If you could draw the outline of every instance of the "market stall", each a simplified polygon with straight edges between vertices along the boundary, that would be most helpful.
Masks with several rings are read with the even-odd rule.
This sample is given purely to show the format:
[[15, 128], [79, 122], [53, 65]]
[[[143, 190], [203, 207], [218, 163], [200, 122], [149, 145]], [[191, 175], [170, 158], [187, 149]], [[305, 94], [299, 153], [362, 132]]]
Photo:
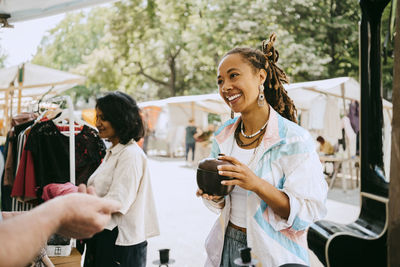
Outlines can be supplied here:
[[37, 106], [38, 102], [45, 96], [52, 96], [57, 95], [68, 89], [85, 82], [85, 77], [78, 75], [29, 63], [26, 63], [19, 66], [8, 67], [0, 70], [0, 115], [4, 122], [1, 126], [6, 130], [9, 128], [10, 119], [14, 114], [18, 114], [29, 109], [34, 110]]

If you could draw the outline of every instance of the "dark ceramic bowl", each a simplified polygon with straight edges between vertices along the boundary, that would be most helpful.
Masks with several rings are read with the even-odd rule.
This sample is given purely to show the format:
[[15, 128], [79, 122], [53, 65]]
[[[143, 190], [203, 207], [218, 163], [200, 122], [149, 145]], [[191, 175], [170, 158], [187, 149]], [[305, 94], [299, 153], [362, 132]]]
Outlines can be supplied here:
[[197, 171], [197, 183], [199, 188], [205, 193], [211, 195], [220, 196], [224, 196], [230, 193], [233, 189], [234, 185], [225, 186], [227, 185], [221, 185], [221, 181], [226, 180], [231, 180], [235, 178], [219, 175], [218, 172], [217, 166], [222, 165], [233, 165], [229, 162], [212, 158], [207, 158], [200, 161]]

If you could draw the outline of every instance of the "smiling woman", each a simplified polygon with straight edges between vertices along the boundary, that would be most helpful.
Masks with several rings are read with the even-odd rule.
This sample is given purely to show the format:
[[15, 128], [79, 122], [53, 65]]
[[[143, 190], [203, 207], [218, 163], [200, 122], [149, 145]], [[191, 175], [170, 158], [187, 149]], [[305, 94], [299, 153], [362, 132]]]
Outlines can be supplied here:
[[[206, 243], [208, 258], [206, 266], [222, 267], [235, 266], [234, 260], [240, 257], [239, 249], [247, 246], [251, 246], [253, 256], [264, 266], [280, 266], [286, 264], [298, 264], [309, 265], [307, 246], [307, 229], [311, 223], [324, 217], [326, 213], [325, 201], [327, 194], [327, 185], [323, 177], [322, 167], [315, 149], [314, 140], [308, 132], [296, 124], [296, 108], [283, 87], [282, 83], [288, 82], [286, 75], [277, 65], [279, 55], [274, 46], [276, 35], [272, 34], [268, 42], [264, 41], [262, 51], [249, 48], [236, 48], [228, 52], [222, 59], [218, 67], [217, 81], [220, 95], [232, 110], [242, 116], [229, 120], [216, 132], [211, 154], [212, 157], [228, 161], [233, 164], [218, 166], [219, 174], [236, 179], [221, 181], [225, 185], [237, 185], [229, 195], [223, 197], [204, 194], [199, 188], [197, 195], [202, 196], [207, 206], [222, 213], [210, 233]], [[217, 156], [221, 153], [228, 156]]]
[[122, 267], [135, 266], [142, 267], [146, 266], [147, 244], [148, 238], [159, 234], [158, 222], [156, 214], [147, 161], [147, 157], [136, 142], [144, 135], [144, 128], [139, 109], [135, 100], [128, 95], [120, 92], [112, 92], [96, 100], [96, 126], [99, 131], [100, 137], [107, 139], [113, 144], [108, 150], [103, 162], [89, 179], [87, 184], [94, 187], [97, 194], [101, 197], [118, 201], [122, 207], [117, 214], [113, 215], [111, 221], [103, 231], [87, 241], [87, 246], [84, 267], [102, 267], [117, 266]]

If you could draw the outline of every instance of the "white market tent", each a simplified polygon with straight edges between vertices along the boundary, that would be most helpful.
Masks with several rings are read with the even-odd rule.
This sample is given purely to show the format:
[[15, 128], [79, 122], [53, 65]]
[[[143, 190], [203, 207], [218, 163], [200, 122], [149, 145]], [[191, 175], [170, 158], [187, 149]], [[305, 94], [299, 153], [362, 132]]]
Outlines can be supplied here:
[[155, 106], [168, 109], [170, 120], [171, 123], [177, 126], [182, 126], [187, 125], [189, 119], [193, 118], [200, 126], [207, 126], [207, 121], [203, 124], [204, 118], [209, 113], [217, 114], [223, 116], [229, 114], [230, 110], [218, 94], [204, 94], [206, 95], [201, 95], [183, 96], [173, 97], [165, 99], [145, 102], [140, 103], [139, 106], [143, 108], [146, 107]]
[[2, 0], [0, 3], [0, 17], [6, 18], [9, 14], [8, 23], [17, 22], [49, 16], [74, 10], [94, 5], [108, 2], [112, 2], [114, 0]]
[[[289, 95], [293, 100], [295, 104], [298, 109], [309, 109], [317, 96], [323, 95], [327, 95], [339, 98], [343, 98], [347, 100], [355, 100], [360, 101], [360, 85], [354, 78], [348, 77], [338, 77], [340, 78], [335, 78], [315, 81], [296, 83], [285, 85], [285, 89], [287, 90]], [[383, 107], [386, 109], [392, 109], [392, 104], [388, 101], [383, 99]]]
[[[8, 126], [9, 117], [14, 112], [20, 113], [24, 107], [25, 109], [34, 102], [39, 100], [44, 95], [52, 96], [53, 95], [57, 95], [66, 90], [80, 84], [83, 84], [86, 78], [82, 76], [37, 65], [30, 63], [25, 63], [20, 66], [16, 66], [0, 69], [0, 102], [5, 120], [5, 126]], [[5, 116], [7, 113], [9, 116]]]
[[[339, 119], [341, 115], [347, 114], [348, 110], [348, 103], [352, 100], [360, 101], [360, 84], [355, 79], [348, 77], [341, 77], [337, 78], [315, 81], [298, 83], [294, 83], [289, 85], [285, 85], [286, 90], [300, 112], [307, 111], [317, 104], [315, 103], [326, 97], [336, 98], [337, 103], [340, 107], [337, 114], [331, 114]], [[384, 124], [383, 139], [384, 164], [385, 168], [385, 173], [390, 173], [390, 160], [391, 138], [391, 127], [393, 107], [391, 102], [390, 102], [382, 98]], [[355, 139], [349, 140], [350, 156], [354, 155], [355, 147]], [[322, 114], [325, 113], [325, 109], [320, 111]]]
[[[284, 85], [295, 104], [298, 110], [309, 110], [318, 97], [323, 96], [330, 96], [335, 97], [339, 100], [345, 99], [346, 101], [351, 100], [355, 100], [360, 101], [360, 85], [355, 79], [348, 77], [337, 78]], [[163, 108], [172, 107], [176, 110], [171, 112], [171, 119], [178, 125], [186, 125], [189, 118], [193, 118], [197, 119], [196, 112], [200, 111], [222, 115], [226, 118], [230, 112], [228, 107], [218, 94], [207, 94], [203, 95], [182, 96], [167, 98], [167, 99], [143, 102], [139, 104], [141, 107], [156, 106]], [[392, 104], [388, 101], [383, 99], [383, 109], [391, 114]]]
[[189, 119], [194, 119], [197, 126], [205, 130], [208, 124], [208, 114], [211, 113], [220, 115], [223, 118], [227, 117], [230, 111], [227, 105], [226, 105], [218, 94], [206, 94], [204, 95], [181, 96], [164, 99], [139, 103], [140, 108], [153, 107], [161, 107], [161, 112], [156, 127], [155, 134], [158, 141], [163, 140], [163, 145], [167, 150], [170, 155], [175, 154], [177, 150], [183, 146], [185, 128], [188, 124]]
[[[230, 112], [229, 108], [218, 94], [205, 94], [207, 95], [184, 96], [174, 97], [160, 100], [144, 102], [139, 104], [142, 107], [157, 106], [162, 108], [156, 132], [159, 131], [158, 137], [166, 139], [172, 151], [183, 141], [184, 128], [190, 118], [194, 118], [197, 125], [204, 129], [207, 123], [207, 113], [212, 113], [221, 115], [221, 120], [224, 121], [229, 118]], [[307, 111], [313, 106], [313, 104], [321, 98], [329, 96], [335, 98], [339, 107], [335, 115], [339, 120], [341, 115], [346, 114], [350, 100], [355, 100], [360, 101], [360, 85], [355, 79], [348, 77], [337, 78], [307, 82], [289, 84], [284, 86], [300, 113]], [[385, 168], [389, 166], [390, 158], [390, 141], [392, 110], [392, 103], [383, 99], [385, 132], [384, 142]], [[320, 111], [324, 113], [325, 109]]]

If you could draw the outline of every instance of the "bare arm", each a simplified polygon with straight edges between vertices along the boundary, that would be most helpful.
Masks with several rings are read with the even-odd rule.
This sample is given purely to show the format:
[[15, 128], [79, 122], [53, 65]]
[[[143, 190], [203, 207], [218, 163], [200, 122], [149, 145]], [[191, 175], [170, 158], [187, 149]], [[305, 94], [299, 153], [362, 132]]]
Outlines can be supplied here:
[[10, 218], [0, 222], [0, 243], [4, 245], [0, 250], [0, 266], [24, 266], [32, 260], [42, 246], [44, 246], [50, 235], [56, 232], [69, 237], [80, 238], [87, 238], [102, 230], [110, 218], [110, 214], [119, 209], [119, 204], [110, 200], [101, 199], [87, 194], [75, 193], [66, 196], [58, 197], [43, 204], [32, 210]]

